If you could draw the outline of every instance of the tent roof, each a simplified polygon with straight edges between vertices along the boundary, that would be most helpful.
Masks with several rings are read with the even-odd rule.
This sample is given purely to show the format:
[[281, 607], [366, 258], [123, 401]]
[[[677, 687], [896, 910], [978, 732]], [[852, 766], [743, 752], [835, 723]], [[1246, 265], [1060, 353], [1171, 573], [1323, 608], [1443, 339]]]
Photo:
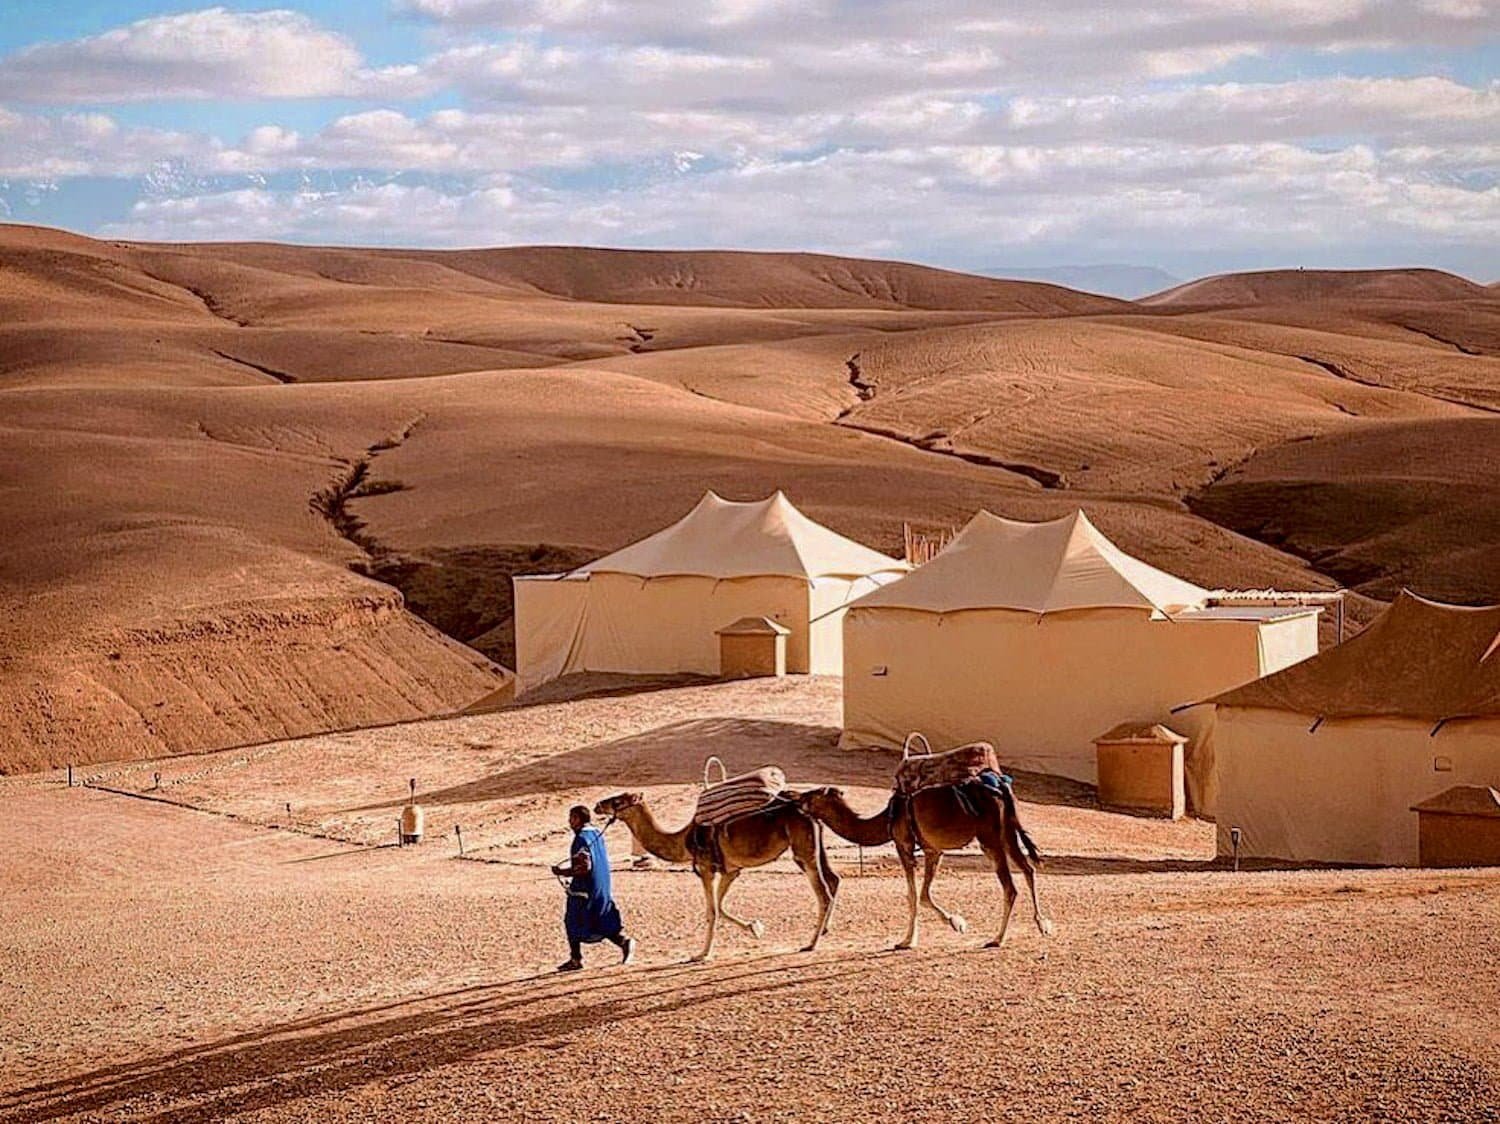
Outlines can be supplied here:
[[942, 613], [974, 609], [1007, 609], [1038, 613], [1097, 608], [1139, 608], [1164, 612], [1202, 605], [1208, 592], [1125, 554], [1093, 526], [1081, 509], [1061, 518], [1037, 523], [1009, 520], [981, 510], [934, 559], [910, 575], [856, 601], [855, 607], [888, 607]]
[[1185, 744], [1190, 739], [1163, 725], [1137, 722], [1126, 722], [1118, 725], [1094, 739], [1096, 743], [1111, 744], [1134, 743], [1163, 744]]
[[682, 519], [660, 531], [575, 571], [579, 574], [616, 573], [642, 577], [697, 576], [725, 579], [758, 576], [786, 576], [807, 579], [830, 576], [855, 577], [876, 573], [905, 571], [908, 565], [844, 537], [806, 517], [779, 491], [764, 500], [748, 502], [728, 501], [710, 491]]
[[1500, 606], [1468, 608], [1432, 602], [1405, 591], [1368, 627], [1348, 641], [1307, 660], [1207, 700], [1218, 705], [1278, 709], [1328, 717], [1399, 716], [1434, 720], [1500, 714]]
[[790, 629], [763, 616], [746, 616], [716, 631], [716, 635], [725, 636], [750, 635], [784, 636], [790, 634]]
[[1486, 786], [1454, 786], [1437, 795], [1410, 807], [1411, 811], [1468, 816], [1500, 817], [1500, 793], [1495, 788]]

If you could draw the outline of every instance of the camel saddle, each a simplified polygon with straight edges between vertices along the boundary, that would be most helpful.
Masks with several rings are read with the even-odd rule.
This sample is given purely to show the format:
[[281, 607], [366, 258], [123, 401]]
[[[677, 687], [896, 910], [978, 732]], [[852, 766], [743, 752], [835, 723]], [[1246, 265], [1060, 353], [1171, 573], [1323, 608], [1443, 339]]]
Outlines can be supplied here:
[[782, 770], [774, 766], [767, 766], [710, 785], [700, 794], [693, 818], [693, 824], [703, 826], [720, 826], [740, 817], [761, 811], [780, 797], [786, 786], [786, 780]]
[[[915, 733], [907, 737], [903, 758], [896, 771], [894, 789], [899, 795], [910, 796], [926, 788], [960, 786], [980, 779], [981, 774], [989, 770], [999, 775], [1001, 771], [994, 746], [986, 742], [976, 742], [939, 753], [931, 753], [925, 737]], [[929, 751], [915, 754], [910, 752], [914, 741]]]

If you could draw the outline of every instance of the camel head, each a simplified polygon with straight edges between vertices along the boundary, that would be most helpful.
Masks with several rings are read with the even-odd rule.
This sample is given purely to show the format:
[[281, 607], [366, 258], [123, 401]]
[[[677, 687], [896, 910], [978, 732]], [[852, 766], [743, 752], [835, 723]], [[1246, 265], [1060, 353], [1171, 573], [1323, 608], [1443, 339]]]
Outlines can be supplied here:
[[803, 791], [797, 798], [798, 805], [805, 812], [815, 815], [820, 807], [824, 806], [826, 802], [836, 800], [841, 801], [845, 798], [843, 789], [836, 786], [822, 786]]
[[593, 810], [596, 815], [604, 815], [618, 818], [631, 809], [643, 806], [645, 797], [639, 792], [625, 792], [606, 797], [597, 802]]

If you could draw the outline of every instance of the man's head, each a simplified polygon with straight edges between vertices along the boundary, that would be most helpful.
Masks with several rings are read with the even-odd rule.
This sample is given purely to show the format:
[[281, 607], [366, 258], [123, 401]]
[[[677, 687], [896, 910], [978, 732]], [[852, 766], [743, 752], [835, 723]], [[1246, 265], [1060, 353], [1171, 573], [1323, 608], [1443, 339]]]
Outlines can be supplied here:
[[591, 814], [588, 808], [582, 805], [575, 805], [569, 810], [568, 819], [571, 829], [576, 832], [580, 831], [591, 822]]

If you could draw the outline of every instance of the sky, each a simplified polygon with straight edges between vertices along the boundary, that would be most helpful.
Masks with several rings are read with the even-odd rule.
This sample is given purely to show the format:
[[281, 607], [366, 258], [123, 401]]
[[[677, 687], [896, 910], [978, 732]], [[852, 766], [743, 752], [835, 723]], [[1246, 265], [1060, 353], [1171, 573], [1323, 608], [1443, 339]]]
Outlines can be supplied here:
[[100, 237], [184, 241], [232, 239], [375, 245], [470, 246], [528, 243], [809, 250], [980, 269], [1116, 262], [1155, 266], [1182, 278], [1231, 269], [1432, 265], [1488, 282], [1500, 278], [1500, 0], [532, 0], [307, 0], [282, 6], [4, 0], [0, 29], [0, 220], [60, 226]]

